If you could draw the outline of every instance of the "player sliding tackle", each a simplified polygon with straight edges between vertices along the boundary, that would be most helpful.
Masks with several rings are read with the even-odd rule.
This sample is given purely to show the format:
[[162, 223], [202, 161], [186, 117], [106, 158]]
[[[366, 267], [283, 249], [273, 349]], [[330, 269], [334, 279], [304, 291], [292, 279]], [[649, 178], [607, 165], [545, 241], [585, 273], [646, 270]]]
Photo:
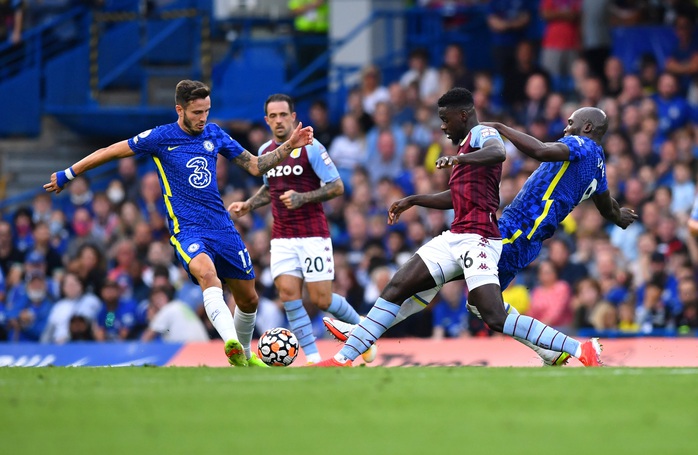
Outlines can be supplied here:
[[[602, 150], [598, 143], [607, 129], [607, 119], [603, 111], [593, 108], [580, 109], [569, 118], [564, 138], [557, 142], [544, 144], [534, 138], [499, 124], [478, 125], [470, 92], [464, 89], [452, 89], [439, 100], [439, 115], [443, 121], [442, 129], [453, 142], [461, 146], [456, 157], [442, 157], [437, 162], [437, 168], [455, 166], [450, 181], [450, 190], [434, 195], [414, 195], [394, 203], [390, 209], [389, 222], [395, 223], [403, 211], [414, 205], [440, 209], [455, 208], [455, 218], [450, 230], [426, 243], [395, 275], [363, 322], [354, 329], [338, 327], [333, 321], [325, 321], [333, 333], [352, 331], [344, 348], [321, 366], [350, 366], [357, 352], [373, 344], [387, 328], [423, 308], [446, 281], [465, 277], [470, 303], [492, 330], [514, 336], [536, 349], [548, 364], [563, 363], [570, 354], [588, 366], [600, 366], [600, 346], [596, 339], [581, 343], [532, 318], [518, 314], [501, 300], [500, 283], [505, 288], [516, 274], [539, 254], [543, 240], [552, 236], [557, 226], [579, 202], [592, 197], [602, 215], [624, 228], [638, 218], [632, 210], [621, 209], [608, 192]], [[503, 143], [497, 130], [501, 130], [525, 154], [546, 162], [530, 177], [517, 197], [504, 212], [500, 225], [505, 239], [501, 241], [494, 215], [499, 202], [498, 187], [504, 155]], [[503, 243], [504, 250], [499, 277], [496, 269]]]

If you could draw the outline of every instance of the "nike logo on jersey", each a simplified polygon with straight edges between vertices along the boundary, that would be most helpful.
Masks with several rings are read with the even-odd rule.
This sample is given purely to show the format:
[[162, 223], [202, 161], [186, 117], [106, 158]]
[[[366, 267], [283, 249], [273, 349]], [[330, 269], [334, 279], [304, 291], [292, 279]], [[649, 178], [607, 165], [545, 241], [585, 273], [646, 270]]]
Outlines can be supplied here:
[[249, 269], [245, 271], [246, 274], [250, 274], [252, 272], [252, 268]]
[[179, 146], [170, 147], [168, 146], [167, 150], [170, 151], [171, 151], [179, 147]]

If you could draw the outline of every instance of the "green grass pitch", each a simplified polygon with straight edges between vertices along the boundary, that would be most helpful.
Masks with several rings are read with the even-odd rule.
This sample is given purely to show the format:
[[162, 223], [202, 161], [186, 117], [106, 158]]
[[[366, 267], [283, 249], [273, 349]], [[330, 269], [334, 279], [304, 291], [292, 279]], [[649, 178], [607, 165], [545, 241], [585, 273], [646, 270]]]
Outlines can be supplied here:
[[693, 454], [698, 452], [698, 369], [562, 368], [364, 368], [342, 369], [277, 368], [268, 370], [223, 368], [4, 368], [0, 369], [0, 438], [3, 454], [326, 454], [421, 454], [588, 454]]

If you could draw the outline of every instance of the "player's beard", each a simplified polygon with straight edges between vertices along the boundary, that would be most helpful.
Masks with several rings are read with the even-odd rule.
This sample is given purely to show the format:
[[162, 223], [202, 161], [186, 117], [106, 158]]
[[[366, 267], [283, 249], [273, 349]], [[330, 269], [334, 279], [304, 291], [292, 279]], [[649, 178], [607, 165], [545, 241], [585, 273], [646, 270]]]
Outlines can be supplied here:
[[[201, 133], [203, 131], [203, 127], [199, 129], [195, 127], [193, 122], [185, 115], [183, 117], [183, 123], [188, 132], [193, 135], [197, 135]], [[205, 128], [205, 123], [204, 126]]]

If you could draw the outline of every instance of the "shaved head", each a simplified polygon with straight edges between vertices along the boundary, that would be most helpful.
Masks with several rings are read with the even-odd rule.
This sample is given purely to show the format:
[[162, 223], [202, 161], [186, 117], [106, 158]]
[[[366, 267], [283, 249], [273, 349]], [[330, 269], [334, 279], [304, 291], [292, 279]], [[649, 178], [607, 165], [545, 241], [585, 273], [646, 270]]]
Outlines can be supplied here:
[[576, 114], [579, 119], [584, 123], [590, 123], [592, 128], [589, 132], [589, 136], [596, 136], [600, 139], [606, 132], [608, 128], [608, 118], [606, 114], [603, 110], [593, 107], [584, 107], [577, 110], [573, 115]]

